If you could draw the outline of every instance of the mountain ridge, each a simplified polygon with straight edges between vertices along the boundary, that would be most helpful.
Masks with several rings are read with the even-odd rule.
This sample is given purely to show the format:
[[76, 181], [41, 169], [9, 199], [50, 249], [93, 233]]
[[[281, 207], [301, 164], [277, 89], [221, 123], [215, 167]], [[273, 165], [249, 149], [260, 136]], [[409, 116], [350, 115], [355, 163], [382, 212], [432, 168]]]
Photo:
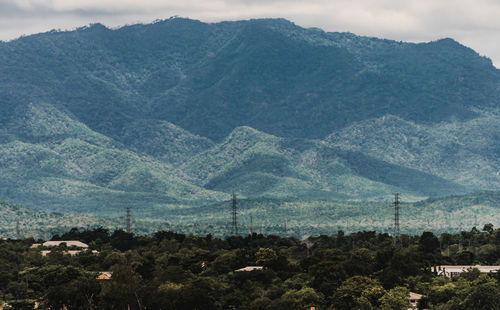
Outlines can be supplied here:
[[[23, 89], [26, 82], [36, 86], [27, 92], [32, 100], [40, 96], [66, 109], [91, 128], [107, 135], [118, 134], [131, 115], [166, 120], [189, 131], [216, 140], [224, 137], [235, 127], [245, 125], [283, 137], [322, 138], [332, 131], [364, 118], [395, 114], [414, 121], [434, 122], [452, 117], [469, 118], [475, 114], [469, 107], [498, 105], [499, 71], [481, 56], [466, 47], [448, 41], [414, 44], [356, 36], [348, 40], [342, 40], [342, 34], [325, 33], [322, 40], [330, 40], [331, 46], [308, 44], [308, 38], [318, 36], [317, 31], [308, 30], [280, 20], [257, 20], [209, 24], [183, 19], [172, 19], [149, 25], [126, 26], [115, 30], [90, 27], [70, 32], [40, 34], [5, 43], [0, 50], [1, 68], [3, 72], [13, 72], [0, 81]], [[71, 56], [83, 59], [77, 67], [72, 66]], [[361, 51], [370, 49], [361, 58], [348, 50]], [[302, 40], [290, 39], [290, 33], [300, 33]], [[12, 99], [26, 96], [11, 91]], [[34, 53], [31, 57], [18, 58], [25, 53]], [[68, 77], [64, 79], [58, 70], [63, 70]], [[333, 112], [343, 111], [338, 117]], [[286, 27], [277, 27], [285, 22]]]
[[0, 44], [0, 101], [0, 198], [36, 208], [64, 212], [80, 211], [109, 216], [128, 205], [144, 209], [143, 217], [165, 216], [177, 208], [190, 208], [223, 201], [232, 192], [249, 199], [338, 199], [379, 201], [398, 191], [412, 201], [430, 197], [465, 193], [483, 189], [498, 190], [500, 186], [500, 116], [500, 71], [485, 57], [451, 39], [415, 44], [302, 28], [288, 21], [272, 19], [211, 23], [175, 18], [145, 25], [134, 25], [113, 29], [95, 25], [71, 31], [37, 34]]

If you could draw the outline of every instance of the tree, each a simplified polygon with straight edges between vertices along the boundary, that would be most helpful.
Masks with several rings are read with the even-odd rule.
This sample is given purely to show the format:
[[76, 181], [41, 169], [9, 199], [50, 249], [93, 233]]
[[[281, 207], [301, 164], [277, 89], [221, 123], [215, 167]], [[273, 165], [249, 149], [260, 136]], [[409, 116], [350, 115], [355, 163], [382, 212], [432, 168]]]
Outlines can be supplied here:
[[431, 232], [423, 232], [419, 240], [419, 244], [418, 248], [421, 253], [423, 260], [428, 266], [435, 263], [439, 254], [439, 250], [440, 246], [439, 239]]
[[489, 223], [484, 225], [482, 230], [486, 232], [491, 235], [492, 234], [494, 230], [493, 228], [493, 224]]
[[266, 310], [271, 309], [272, 300], [267, 297], [263, 296], [265, 297], [260, 297], [253, 300], [250, 304], [250, 309], [253, 310]]
[[200, 277], [190, 282], [184, 286], [180, 294], [178, 305], [178, 309], [204, 309], [208, 310], [213, 309], [217, 309], [217, 296], [221, 291], [219, 283], [211, 279], [205, 278]]
[[130, 307], [132, 309], [141, 309], [142, 307], [141, 298], [140, 300], [142, 289], [142, 278], [136, 273], [133, 270], [129, 265], [115, 265], [112, 269], [112, 278], [102, 283], [102, 290], [99, 296], [103, 301], [103, 305], [100, 307], [107, 308], [113, 308], [126, 309]]
[[409, 294], [409, 290], [404, 287], [395, 287], [384, 294], [380, 299], [381, 304], [380, 307], [381, 310], [406, 310], [410, 307]]
[[256, 259], [256, 263], [263, 266], [268, 267], [272, 266], [277, 260], [278, 256], [275, 251], [271, 248], [261, 248], [255, 253]]
[[156, 303], [163, 308], [175, 310], [183, 288], [184, 285], [171, 282], [169, 282], [160, 285], [157, 290], [156, 298], [155, 303]]
[[311, 284], [313, 288], [314, 288], [326, 296], [331, 296], [335, 291], [342, 283], [346, 278], [346, 274], [343, 267], [341, 263], [330, 261], [322, 261], [319, 263], [314, 265], [309, 268], [309, 272], [313, 279]]
[[304, 287], [299, 290], [291, 290], [286, 292], [280, 299], [281, 299], [279, 303], [281, 308], [288, 309], [295, 309], [299, 310], [309, 308], [313, 306], [317, 307], [323, 305], [324, 301], [323, 295], [316, 292], [313, 288], [308, 287]]
[[379, 298], [382, 297], [385, 291], [381, 285], [377, 281], [365, 276], [354, 276], [344, 281], [340, 287], [336, 291], [333, 298], [333, 304], [336, 309], [346, 310], [355, 309], [361, 307], [365, 308], [369, 306], [377, 306], [379, 302]]
[[466, 309], [482, 310], [493, 309], [500, 309], [500, 289], [498, 285], [494, 280], [489, 278], [488, 279], [486, 275], [482, 275], [478, 280], [474, 281], [475, 286], [474, 284], [471, 288], [470, 292], [463, 303], [463, 308]]

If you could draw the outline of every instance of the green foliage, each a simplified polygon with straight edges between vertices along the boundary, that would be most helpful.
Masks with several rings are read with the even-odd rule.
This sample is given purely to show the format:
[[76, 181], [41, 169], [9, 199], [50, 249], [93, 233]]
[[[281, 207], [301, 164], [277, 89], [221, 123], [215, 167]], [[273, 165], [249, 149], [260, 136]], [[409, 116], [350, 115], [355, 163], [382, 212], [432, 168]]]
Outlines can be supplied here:
[[371, 309], [373, 300], [374, 297], [376, 301], [383, 293], [383, 289], [377, 281], [365, 276], [354, 276], [344, 281], [340, 287], [335, 292], [333, 298], [335, 307], [339, 309]]
[[375, 119], [364, 120], [332, 133], [325, 140], [333, 146], [346, 150], [354, 151], [397, 165], [432, 174], [448, 180], [452, 180], [468, 188], [475, 189], [497, 189], [499, 185], [498, 171], [499, 145], [497, 132], [500, 130], [498, 109], [491, 111], [484, 111], [476, 118], [463, 122], [456, 121], [450, 122], [445, 122], [435, 125], [420, 124], [391, 115]]
[[0, 199], [48, 211], [89, 213], [113, 218], [128, 205], [147, 219], [172, 218], [180, 208], [198, 207], [223, 200], [232, 191], [249, 198], [271, 198], [300, 200], [337, 199], [381, 201], [394, 192], [401, 192], [414, 201], [431, 196], [441, 196], [483, 189], [498, 190], [499, 152], [499, 71], [484, 57], [450, 39], [414, 44], [356, 36], [348, 33], [326, 33], [316, 29], [303, 29], [285, 20], [268, 19], [208, 24], [186, 19], [174, 18], [147, 25], [135, 25], [113, 30], [97, 24], [71, 31], [39, 34], [0, 44], [0, 184]]
[[[71, 256], [64, 253], [65, 247], [53, 248], [51, 254], [42, 258], [38, 248], [29, 247], [35, 240], [0, 240], [0, 300], [17, 309], [27, 309], [36, 303], [42, 308], [99, 309], [307, 309], [312, 306], [322, 309], [409, 309], [409, 290], [425, 295], [420, 307], [432, 309], [497, 309], [500, 286], [496, 274], [482, 274], [476, 269], [450, 279], [434, 275], [422, 259], [422, 248], [428, 240], [432, 249], [434, 237], [427, 233], [408, 238], [402, 248], [395, 248], [391, 236], [369, 232], [360, 232], [348, 235], [341, 232], [328, 236], [311, 237], [303, 240], [259, 235], [222, 239], [179, 234], [168, 231], [158, 231], [152, 237], [129, 234], [120, 231], [110, 232], [101, 228], [93, 230], [71, 230], [53, 238], [87, 241], [91, 248], [100, 250], [98, 255], [87, 253]], [[500, 247], [492, 236], [499, 230], [494, 228], [493, 233], [481, 232], [474, 234], [476, 247]], [[458, 264], [456, 258], [447, 254], [446, 249], [427, 253], [427, 259], [438, 264]], [[449, 234], [438, 239], [442, 243], [447, 238], [447, 247], [451, 247], [461, 240], [459, 234]], [[264, 271], [234, 272], [240, 267], [265, 264]], [[102, 271], [112, 272], [111, 280], [98, 280], [97, 276]], [[352, 268], [351, 264], [363, 264], [368, 266]], [[484, 264], [489, 262], [478, 260], [474, 263]], [[472, 245], [468, 250], [476, 252]]]
[[278, 258], [277, 254], [276, 253], [273, 249], [269, 248], [261, 248], [255, 253], [256, 259], [256, 263], [263, 266], [267, 267], [271, 266], [275, 264]]
[[[331, 200], [320, 200], [262, 199], [238, 199], [238, 220], [241, 235], [249, 231], [249, 218], [253, 217], [254, 232], [265, 234], [274, 234], [299, 237], [323, 234], [327, 235], [340, 230], [348, 232], [361, 231], [374, 231], [391, 233], [393, 225], [393, 211], [391, 201], [379, 202], [366, 202]], [[480, 224], [500, 221], [498, 210], [499, 192], [480, 192], [472, 194], [401, 204], [402, 234], [412, 235], [427, 231], [432, 232], [437, 235], [445, 233], [441, 243], [451, 255], [460, 256], [464, 265], [473, 261], [475, 254], [493, 263], [497, 251], [486, 246], [473, 253], [458, 251], [458, 247], [448, 245], [452, 241], [447, 233], [456, 231], [461, 227], [483, 226]], [[158, 230], [174, 230], [182, 233], [206, 235], [210, 234], [218, 237], [231, 235], [231, 227], [227, 225], [230, 220], [230, 200], [217, 203], [196, 207], [172, 205], [148, 209], [156, 218], [138, 214], [139, 210], [132, 209], [132, 230], [136, 233], [151, 234]], [[47, 238], [55, 234], [60, 234], [74, 227], [114, 229], [125, 227], [124, 209], [119, 210], [119, 217], [110, 218], [80, 214], [64, 214], [32, 210], [0, 201], [0, 234], [12, 238], [16, 237], [16, 222], [19, 220], [21, 238]], [[462, 243], [468, 245], [477, 244], [479, 238], [491, 238], [500, 245], [500, 233], [494, 229], [491, 233], [483, 232], [463, 232]], [[364, 263], [373, 253], [361, 250], [351, 257], [353, 263], [350, 267], [353, 271], [357, 265], [367, 268], [372, 268]], [[437, 241], [431, 238], [421, 245], [421, 253], [436, 251]]]
[[381, 310], [406, 310], [410, 308], [410, 304], [408, 296], [410, 292], [407, 288], [403, 287], [395, 287], [384, 294], [380, 299], [381, 304], [380, 307]]

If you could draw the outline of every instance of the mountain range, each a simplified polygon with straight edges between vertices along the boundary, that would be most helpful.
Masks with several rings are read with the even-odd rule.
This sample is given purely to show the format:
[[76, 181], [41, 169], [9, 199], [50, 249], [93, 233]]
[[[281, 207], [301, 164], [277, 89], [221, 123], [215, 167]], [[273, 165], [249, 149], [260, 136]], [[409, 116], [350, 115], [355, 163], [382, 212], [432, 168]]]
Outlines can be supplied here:
[[90, 214], [94, 216], [117, 217], [127, 207], [134, 208], [138, 217], [146, 219], [167, 218], [177, 212], [226, 203], [232, 193], [248, 201], [267, 199], [282, 201], [389, 201], [393, 192], [400, 192], [406, 201], [500, 189], [500, 71], [485, 57], [451, 39], [416, 44], [303, 28], [283, 19], [263, 19], [231, 22], [207, 23], [181, 18], [173, 18], [149, 24], [140, 24], [111, 29], [97, 23], [71, 31], [51, 31], [0, 43], [0, 199], [43, 211]]

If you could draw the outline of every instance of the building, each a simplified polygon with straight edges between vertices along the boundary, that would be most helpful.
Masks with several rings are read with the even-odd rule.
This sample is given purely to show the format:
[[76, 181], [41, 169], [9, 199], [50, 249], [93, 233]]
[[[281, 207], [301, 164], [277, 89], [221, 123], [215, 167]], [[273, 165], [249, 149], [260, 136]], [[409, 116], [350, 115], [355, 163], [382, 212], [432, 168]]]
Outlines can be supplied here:
[[495, 273], [500, 270], [500, 266], [487, 266], [473, 265], [475, 266], [469, 265], [442, 265], [440, 266], [434, 266], [434, 272], [438, 275], [443, 276], [451, 278], [460, 274], [461, 273], [466, 272], [472, 269], [478, 269], [482, 273], [488, 273], [492, 272]]
[[249, 271], [262, 270], [263, 270], [264, 267], [262, 266], [249, 266], [235, 270], [235, 272]]
[[67, 248], [72, 247], [74, 247], [82, 249], [88, 249], [89, 246], [83, 242], [71, 240], [67, 240], [69, 241], [49, 241], [45, 242], [42, 244], [41, 245], [45, 247], [52, 247], [59, 246], [63, 244], [65, 244]]
[[97, 277], [98, 280], [110, 280], [112, 276], [112, 273], [108, 271], [103, 271], [98, 273], [100, 274]]
[[[73, 256], [85, 251], [89, 250], [89, 246], [86, 244], [82, 242], [73, 240], [69, 240], [67, 241], [48, 241], [41, 244], [37, 244], [37, 243], [31, 245], [31, 248], [36, 248], [43, 247], [47, 248], [56, 247], [64, 244], [67, 248], [73, 248], [73, 250], [68, 250], [63, 253], [71, 255]], [[50, 250], [41, 250], [40, 252], [42, 256], [46, 256], [52, 251]], [[91, 250], [93, 254], [97, 255], [99, 252], [95, 250]]]
[[423, 296], [423, 295], [417, 293], [411, 292], [410, 291], [409, 301], [410, 299], [411, 308], [408, 308], [413, 310], [415, 309], [418, 309], [418, 303]]

